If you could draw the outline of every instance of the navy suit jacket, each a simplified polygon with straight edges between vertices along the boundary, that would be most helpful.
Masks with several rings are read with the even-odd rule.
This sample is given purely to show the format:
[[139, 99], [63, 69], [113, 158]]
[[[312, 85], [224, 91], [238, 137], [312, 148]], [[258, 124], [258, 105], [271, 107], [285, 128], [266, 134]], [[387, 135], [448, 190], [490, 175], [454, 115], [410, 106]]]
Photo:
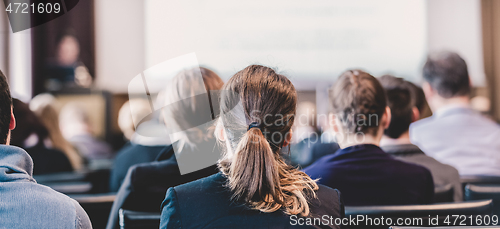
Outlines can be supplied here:
[[[299, 220], [295, 220], [288, 215], [286, 215], [280, 210], [270, 213], [265, 213], [255, 210], [249, 209], [245, 204], [231, 200], [232, 194], [225, 184], [228, 180], [221, 172], [217, 174], [182, 185], [168, 189], [165, 200], [162, 205], [162, 211], [160, 229], [180, 228], [259, 228], [341, 228], [336, 225], [327, 225], [301, 226]], [[324, 216], [332, 217], [334, 222], [336, 218], [340, 218], [344, 217], [344, 210], [339, 191], [320, 185], [319, 189], [316, 191], [317, 199], [310, 199], [309, 204], [311, 212], [310, 217], [320, 218]]]
[[213, 165], [209, 167], [187, 174], [181, 175], [172, 144], [162, 150], [158, 156], [156, 161], [147, 163], [143, 163], [132, 166], [129, 170], [118, 192], [110, 213], [108, 220], [107, 229], [115, 229], [119, 228], [118, 219], [118, 213], [120, 208], [130, 210], [150, 212], [159, 212], [161, 204], [165, 196], [166, 190], [171, 187], [185, 183], [217, 173], [219, 171], [217, 165]]
[[318, 183], [340, 190], [343, 195], [344, 203], [349, 206], [390, 205], [399, 205], [428, 204], [432, 203], [434, 192], [433, 180], [429, 170], [421, 166], [404, 162], [394, 158], [375, 145], [366, 144], [353, 146], [338, 150], [334, 154], [325, 156], [304, 170], [313, 179], [320, 179]]
[[120, 149], [114, 161], [114, 165], [110, 177], [110, 192], [117, 192], [119, 189], [130, 167], [137, 164], [149, 162], [153, 162], [158, 156], [160, 152], [168, 146], [148, 146], [136, 144], [129, 142], [121, 149]]

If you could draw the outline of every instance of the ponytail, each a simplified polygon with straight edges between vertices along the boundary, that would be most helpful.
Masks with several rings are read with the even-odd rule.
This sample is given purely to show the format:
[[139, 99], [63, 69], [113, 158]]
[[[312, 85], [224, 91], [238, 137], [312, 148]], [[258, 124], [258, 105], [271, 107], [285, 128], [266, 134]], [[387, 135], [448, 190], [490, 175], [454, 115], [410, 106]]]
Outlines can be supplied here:
[[[227, 178], [227, 186], [232, 193], [232, 200], [242, 202], [251, 208], [263, 212], [273, 212], [280, 210], [289, 215], [309, 216], [310, 211], [308, 199], [316, 197], [317, 184], [308, 175], [285, 163], [280, 154], [285, 141], [284, 136], [288, 136], [293, 125], [297, 101], [297, 95], [292, 83], [284, 76], [276, 73], [273, 69], [258, 65], [251, 65], [235, 74], [224, 86], [220, 101], [221, 113], [219, 127], [225, 130], [227, 145], [229, 150], [219, 162], [219, 168]], [[280, 136], [279, 140], [273, 139], [276, 134]]]
[[221, 169], [228, 178], [228, 186], [232, 191], [234, 199], [246, 202], [254, 209], [264, 212], [274, 212], [282, 208], [286, 214], [306, 216], [309, 215], [309, 206], [307, 200], [308, 197], [316, 197], [314, 190], [318, 189], [317, 183], [304, 173], [286, 164], [278, 153], [273, 152], [269, 143], [259, 128], [250, 128], [242, 137], [236, 148], [234, 155], [230, 163], [220, 163]]

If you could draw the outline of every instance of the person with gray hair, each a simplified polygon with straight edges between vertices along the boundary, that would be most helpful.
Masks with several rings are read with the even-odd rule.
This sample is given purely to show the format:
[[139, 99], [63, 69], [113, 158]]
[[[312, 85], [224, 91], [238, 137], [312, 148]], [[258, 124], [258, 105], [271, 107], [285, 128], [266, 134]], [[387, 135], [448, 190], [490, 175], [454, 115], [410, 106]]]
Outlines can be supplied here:
[[500, 130], [500, 126], [496, 123], [476, 112], [470, 108], [470, 98], [471, 86], [466, 63], [457, 53], [445, 51], [430, 54], [423, 68], [423, 74], [425, 81], [423, 85], [423, 89], [432, 111], [432, 116], [410, 124], [410, 136], [411, 142], [419, 147], [430, 156], [443, 163], [448, 164], [456, 168], [460, 175], [481, 175], [500, 176]]

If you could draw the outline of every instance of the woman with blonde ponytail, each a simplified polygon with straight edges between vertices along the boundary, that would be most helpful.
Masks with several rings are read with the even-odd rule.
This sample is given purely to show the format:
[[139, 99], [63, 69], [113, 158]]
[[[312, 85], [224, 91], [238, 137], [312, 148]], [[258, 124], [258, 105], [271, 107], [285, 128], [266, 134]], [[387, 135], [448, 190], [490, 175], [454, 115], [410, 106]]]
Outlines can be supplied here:
[[[324, 228], [341, 228], [335, 222], [339, 223], [344, 214], [343, 205], [338, 191], [318, 184], [304, 173], [285, 163], [281, 156], [283, 148], [289, 145], [292, 134], [291, 128], [294, 122], [297, 99], [295, 88], [285, 76], [276, 73], [273, 69], [258, 65], [251, 65], [235, 74], [223, 87], [220, 100], [220, 116], [216, 127], [215, 134], [224, 149], [224, 153], [218, 164], [220, 172], [209, 177], [168, 189], [166, 197], [162, 205], [161, 228], [288, 228], [293, 227]], [[305, 221], [316, 222], [310, 226]], [[326, 215], [329, 220], [320, 220]]]

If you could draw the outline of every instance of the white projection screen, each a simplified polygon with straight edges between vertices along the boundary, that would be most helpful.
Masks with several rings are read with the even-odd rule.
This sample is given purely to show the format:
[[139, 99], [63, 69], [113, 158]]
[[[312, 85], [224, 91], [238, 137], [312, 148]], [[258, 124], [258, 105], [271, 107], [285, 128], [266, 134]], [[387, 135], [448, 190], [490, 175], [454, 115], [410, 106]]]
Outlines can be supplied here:
[[196, 0], [147, 0], [145, 4], [145, 66], [149, 67], [175, 57], [194, 52], [200, 65], [212, 68], [226, 79], [239, 70], [250, 64], [261, 64], [277, 68], [281, 72], [289, 76], [299, 89], [314, 88], [316, 84], [323, 82], [332, 82], [339, 74], [347, 69], [361, 68], [377, 76], [388, 72], [415, 81], [420, 75], [420, 70], [427, 52], [427, 0], [352, 0], [348, 1], [334, 0], [295, 1], [281, 0], [266, 1]]

